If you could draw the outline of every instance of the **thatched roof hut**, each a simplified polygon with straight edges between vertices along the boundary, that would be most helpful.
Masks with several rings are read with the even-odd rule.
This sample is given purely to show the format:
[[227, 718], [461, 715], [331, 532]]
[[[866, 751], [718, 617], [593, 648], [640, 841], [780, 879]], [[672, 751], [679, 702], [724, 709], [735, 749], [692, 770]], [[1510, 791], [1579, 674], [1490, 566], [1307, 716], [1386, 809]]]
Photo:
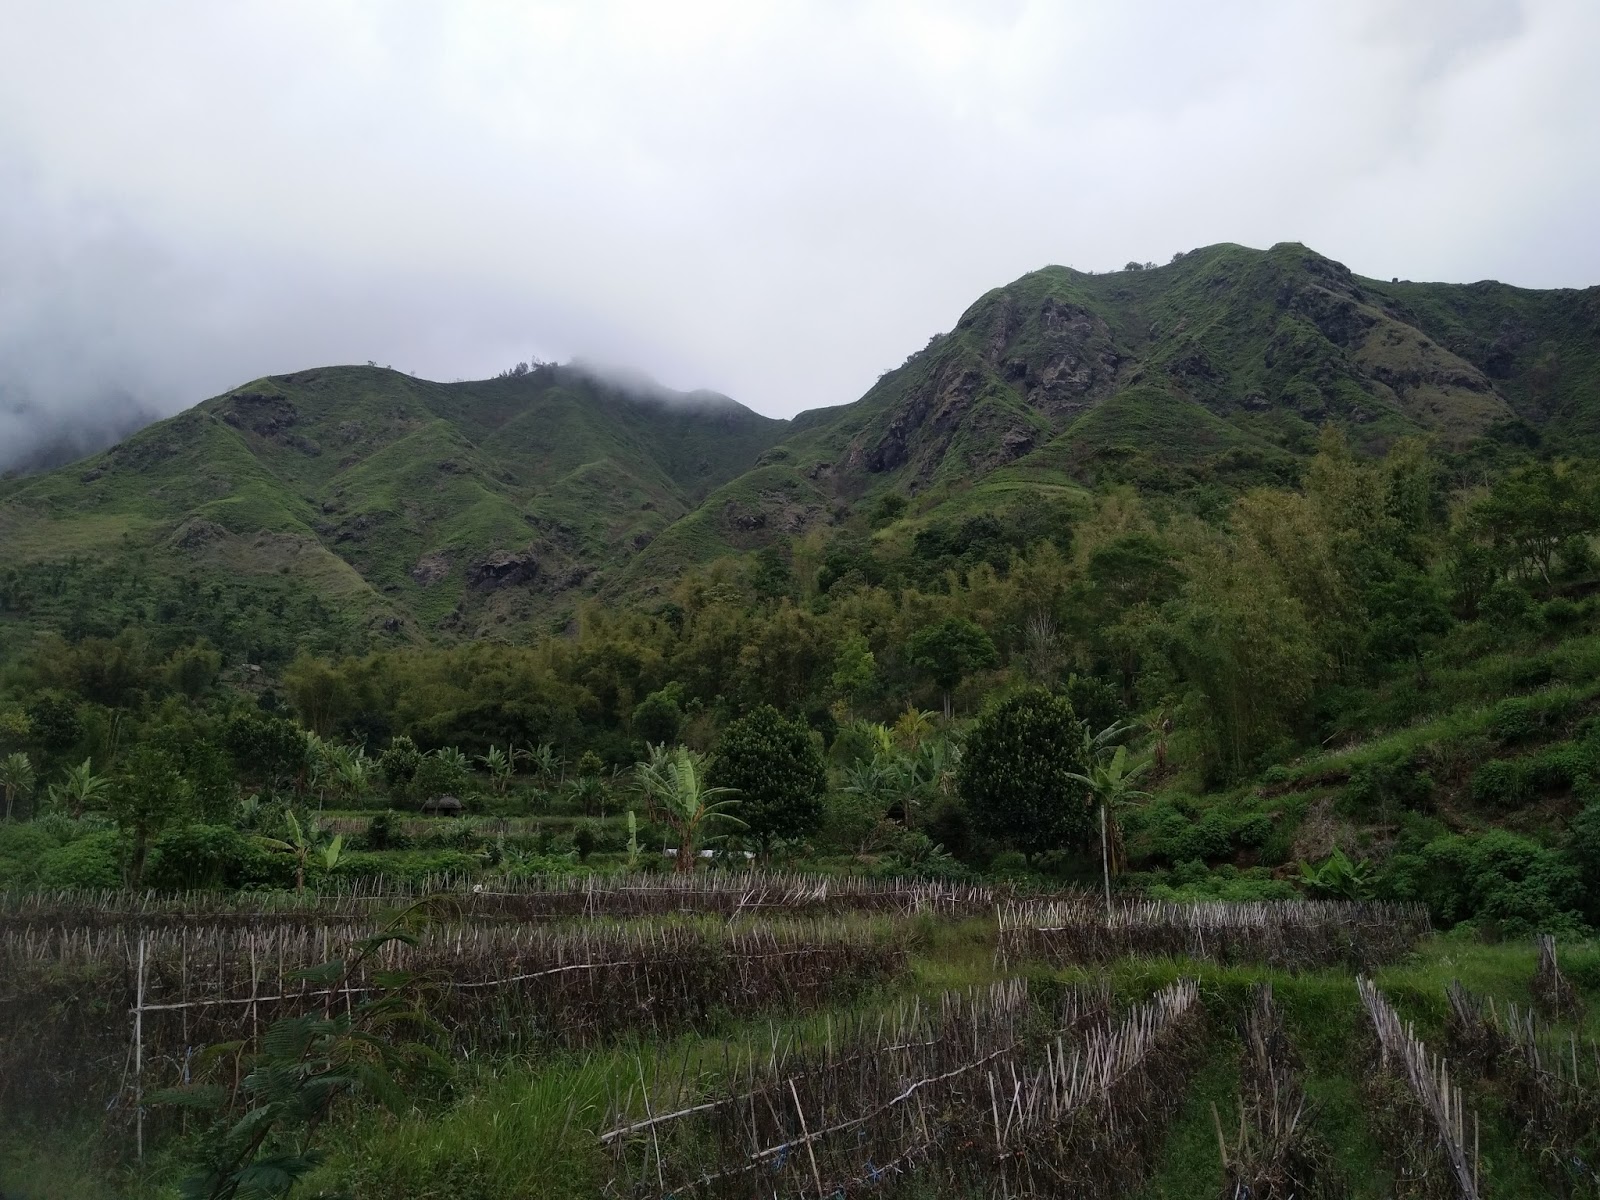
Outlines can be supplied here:
[[453, 795], [443, 794], [424, 801], [421, 807], [421, 812], [425, 814], [459, 816], [466, 810], [462, 801]]

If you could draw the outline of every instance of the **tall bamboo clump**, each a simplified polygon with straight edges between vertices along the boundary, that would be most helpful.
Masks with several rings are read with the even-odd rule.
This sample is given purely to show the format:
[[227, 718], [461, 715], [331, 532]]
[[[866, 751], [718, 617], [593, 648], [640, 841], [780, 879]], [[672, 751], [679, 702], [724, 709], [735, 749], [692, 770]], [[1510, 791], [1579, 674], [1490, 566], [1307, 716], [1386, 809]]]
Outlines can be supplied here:
[[416, 883], [381, 879], [342, 882], [323, 892], [193, 892], [172, 894], [120, 891], [0, 892], [0, 931], [54, 926], [155, 925], [195, 922], [249, 925], [265, 923], [340, 924], [379, 918], [384, 912], [422, 902], [449, 906], [460, 920], [521, 922], [596, 917], [639, 919], [689, 914], [729, 917], [814, 917], [852, 914], [978, 916], [993, 912], [997, 896], [988, 886], [750, 871], [685, 875], [539, 877], [477, 881], [441, 876]]
[[1430, 1200], [1478, 1200], [1477, 1117], [1474, 1111], [1470, 1125], [1465, 1116], [1462, 1091], [1451, 1079], [1449, 1065], [1442, 1057], [1431, 1055], [1370, 979], [1363, 976], [1356, 983], [1375, 1035], [1377, 1069], [1371, 1082], [1378, 1105], [1393, 1110], [1377, 1122], [1397, 1163], [1403, 1194]]
[[1103, 997], [1071, 993], [1044, 1030], [1030, 1035], [1019, 1017], [1019, 982], [1011, 981], [967, 1002], [946, 1001], [926, 1025], [896, 1023], [838, 1053], [831, 1042], [822, 1063], [799, 1070], [753, 1066], [709, 1098], [682, 1094], [676, 1110], [646, 1105], [646, 1117], [620, 1123], [601, 1138], [615, 1153], [616, 1173], [607, 1195], [639, 1200], [671, 1197], [828, 1199], [858, 1195], [1099, 1196], [1113, 1194], [1137, 1179], [1159, 1142], [1167, 1115], [1181, 1102], [1188, 1069], [1200, 1042], [1201, 1012], [1194, 983], [1177, 984], [1153, 998], [1113, 1029], [1104, 1019]]
[[1565, 1196], [1600, 1197], [1600, 1046], [1592, 1041], [1582, 1046], [1576, 1034], [1541, 1025], [1532, 1013], [1507, 1003], [1502, 1013], [1491, 999], [1475, 996], [1455, 981], [1449, 988], [1452, 1041], [1502, 1098], [1517, 1124], [1519, 1145], [1537, 1160], [1542, 1175]]
[[[337, 990], [307, 982], [296, 973], [342, 956], [346, 947], [378, 931], [376, 926], [136, 927], [14, 932], [0, 935], [0, 1106], [25, 1097], [34, 1111], [90, 1102], [114, 1109], [132, 1094], [187, 1079], [197, 1055], [207, 1046], [251, 1039], [279, 1017], [352, 1007], [381, 985], [380, 973], [404, 972], [428, 993], [426, 1005], [443, 1030], [445, 1051], [511, 1053], [593, 1043], [626, 1032], [664, 1034], [703, 1023], [714, 1014], [822, 1007], [903, 971], [908, 960], [902, 935], [880, 925], [831, 921], [764, 924], [588, 925], [576, 930], [507, 924], [428, 926], [411, 943], [391, 942], [365, 960], [361, 973]], [[140, 1079], [129, 1078], [126, 1065], [138, 1058]]]
[[1004, 905], [1000, 910], [998, 956], [1006, 966], [1035, 959], [1055, 964], [1110, 961], [1127, 956], [1188, 957], [1230, 963], [1266, 963], [1292, 970], [1343, 964], [1364, 967], [1400, 958], [1431, 930], [1426, 907], [1415, 904], [1317, 901], [1215, 902], [1120, 901], [1110, 905], [1086, 896], [1059, 900]]
[[1240, 1028], [1243, 1043], [1239, 1124], [1231, 1146], [1214, 1107], [1213, 1112], [1224, 1171], [1223, 1196], [1228, 1200], [1331, 1200], [1344, 1194], [1332, 1157], [1312, 1127], [1312, 1114], [1303, 1086], [1300, 1062], [1274, 1000], [1270, 982], [1257, 984]]

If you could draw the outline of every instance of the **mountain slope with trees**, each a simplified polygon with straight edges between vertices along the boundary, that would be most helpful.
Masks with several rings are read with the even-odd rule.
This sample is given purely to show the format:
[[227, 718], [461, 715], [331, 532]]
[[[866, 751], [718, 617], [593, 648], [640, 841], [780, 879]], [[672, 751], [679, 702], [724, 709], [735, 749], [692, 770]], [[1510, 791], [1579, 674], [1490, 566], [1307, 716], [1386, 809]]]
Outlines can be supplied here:
[[1260, 251], [1224, 244], [1102, 275], [1049, 266], [991, 292], [854, 403], [773, 422], [712, 393], [676, 394], [642, 383], [606, 382], [582, 368], [541, 365], [477, 383], [438, 385], [374, 367], [328, 368], [257, 381], [143, 431], [106, 453], [45, 475], [0, 482], [0, 529], [9, 553], [0, 585], [0, 629], [16, 647], [32, 627], [107, 634], [157, 611], [217, 625], [219, 605], [262, 634], [314, 647], [493, 635], [517, 641], [569, 625], [584, 597], [659, 605], [685, 573], [732, 554], [774, 553], [802, 573], [842, 559], [861, 526], [874, 539], [907, 544], [951, 522], [1000, 513], [1024, 541], [1022, 509], [1087, 513], [1093, 492], [1123, 485], [1214, 517], [1249, 487], [1296, 485], [1325, 425], [1338, 424], [1357, 454], [1377, 456], [1403, 438], [1420, 438], [1456, 476], [1480, 478], [1521, 454], [1584, 452], [1600, 437], [1600, 289], [1534, 292], [1495, 283], [1448, 285], [1367, 280], [1297, 244]]
[[853, 404], [801, 414], [782, 443], [765, 453], [765, 485], [755, 497], [744, 487], [695, 517], [696, 539], [669, 539], [646, 551], [622, 578], [648, 584], [680, 564], [793, 537], [837, 520], [840, 511], [890, 495], [911, 503], [912, 515], [980, 510], [1122, 482], [1156, 493], [1212, 493], [1213, 501], [1254, 485], [1293, 483], [1327, 422], [1339, 423], [1361, 453], [1380, 454], [1401, 437], [1421, 437], [1454, 461], [1493, 459], [1505, 445], [1580, 450], [1594, 447], [1600, 417], [1600, 289], [1533, 291], [1490, 282], [1465, 285], [1370, 281], [1296, 243], [1261, 251], [1223, 244], [1101, 275], [1050, 266], [989, 293]]
[[287, 612], [311, 618], [298, 633], [396, 637], [469, 636], [548, 614], [552, 597], [583, 589], [598, 574], [694, 509], [711, 489], [742, 472], [785, 427], [719, 395], [608, 383], [583, 369], [540, 364], [476, 384], [434, 384], [373, 366], [327, 368], [256, 381], [142, 431], [103, 454], [48, 474], [0, 483], [0, 532], [8, 551], [1, 610], [37, 623], [115, 630], [127, 613], [183, 604], [162, 590], [161, 580], [234, 595], [242, 611], [266, 605], [280, 621]]
[[[1374, 897], [1423, 901], [1438, 923], [1499, 933], [1582, 932], [1600, 924], [1600, 478], [1586, 431], [1590, 293], [1527, 294], [1360, 281], [1292, 246], [1260, 254], [1225, 247], [1111, 277], [1045, 270], [991, 296], [855, 406], [775, 424], [711, 397], [680, 403], [616, 393], [567, 367], [452, 388], [356, 367], [258, 381], [70, 469], [5, 484], [0, 789], [14, 820], [0, 839], [0, 886], [285, 886], [285, 880], [643, 868], [645, 847], [705, 845], [828, 870], [1024, 878], [1183, 898]], [[420, 815], [447, 795], [473, 815], [527, 821], [493, 831]], [[607, 564], [556, 594], [544, 581], [592, 562]], [[1315, 350], [1310, 373], [1284, 366], [1290, 343]], [[1025, 794], [999, 781], [1049, 777], [1068, 783]], [[1162, 308], [1214, 290], [1211, 308]], [[1525, 335], [1512, 308], [1550, 323]], [[1013, 445], [1005, 421], [1037, 431]]]

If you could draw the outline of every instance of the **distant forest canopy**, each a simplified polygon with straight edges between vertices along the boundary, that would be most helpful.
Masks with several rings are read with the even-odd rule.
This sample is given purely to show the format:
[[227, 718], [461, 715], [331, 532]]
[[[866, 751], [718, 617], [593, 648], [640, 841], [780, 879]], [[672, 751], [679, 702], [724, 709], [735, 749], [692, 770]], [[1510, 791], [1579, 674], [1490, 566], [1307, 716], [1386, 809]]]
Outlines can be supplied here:
[[[1037, 500], [893, 535], [899, 506], [884, 498], [871, 518], [878, 531], [850, 530], [715, 563], [686, 577], [650, 607], [583, 606], [573, 629], [520, 646], [495, 642], [341, 655], [339, 615], [314, 602], [295, 611], [273, 594], [158, 583], [121, 613], [124, 628], [44, 634], [6, 672], [6, 728], [24, 730], [39, 704], [75, 707], [88, 740], [48, 751], [107, 759], [162, 724], [243, 704], [292, 714], [317, 735], [381, 746], [398, 734], [479, 754], [496, 745], [548, 742], [625, 765], [665, 731], [707, 748], [726, 721], [764, 703], [805, 720], [827, 740], [851, 717], [891, 720], [908, 706], [972, 716], [988, 698], [1032, 683], [1056, 689], [1072, 678], [1094, 721], [1157, 711], [1172, 728], [1165, 754], [1209, 787], [1244, 778], [1297, 748], [1340, 734], [1337, 697], [1382, 680], [1425, 693], [1432, 664], [1590, 622], [1596, 566], [1590, 538], [1600, 529], [1600, 475], [1591, 464], [1527, 462], [1478, 487], [1456, 487], [1418, 441], [1400, 441], [1382, 460], [1362, 461], [1329, 429], [1299, 488], [1254, 488], [1214, 520], [1115, 488], [1089, 502]], [[103, 581], [64, 567], [55, 576], [6, 572], [0, 602], [15, 608], [28, 590]], [[294, 651], [296, 626], [324, 629], [321, 651]], [[12, 734], [20, 745], [40, 746], [37, 733]]]

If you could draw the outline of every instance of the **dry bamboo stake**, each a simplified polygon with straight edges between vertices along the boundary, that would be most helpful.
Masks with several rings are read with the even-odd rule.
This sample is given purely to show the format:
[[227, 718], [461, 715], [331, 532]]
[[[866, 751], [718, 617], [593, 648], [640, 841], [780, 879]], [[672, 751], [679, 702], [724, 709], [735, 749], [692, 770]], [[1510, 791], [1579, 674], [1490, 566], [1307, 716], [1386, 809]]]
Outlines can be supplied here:
[[1358, 992], [1372, 1022], [1385, 1065], [1391, 1057], [1399, 1062], [1402, 1076], [1412, 1096], [1432, 1125], [1438, 1146], [1453, 1177], [1462, 1200], [1479, 1200], [1475, 1169], [1468, 1165], [1463, 1141], [1462, 1096], [1451, 1082], [1447, 1061], [1437, 1056], [1430, 1056], [1409, 1025], [1402, 1025], [1399, 1016], [1373, 983], [1363, 975], [1357, 978]]
[[813, 1140], [810, 1134], [794, 1080], [791, 1078], [788, 1082], [790, 1091], [800, 1125], [804, 1143], [817, 1189], [819, 1200], [826, 1200], [826, 1194], [812, 1144]]
[[146, 941], [141, 935], [138, 952], [138, 968], [134, 1017], [135, 1063], [134, 1069], [136, 1122], [136, 1160], [142, 1164], [144, 1147], [143, 1068], [143, 1021], [146, 978]]

